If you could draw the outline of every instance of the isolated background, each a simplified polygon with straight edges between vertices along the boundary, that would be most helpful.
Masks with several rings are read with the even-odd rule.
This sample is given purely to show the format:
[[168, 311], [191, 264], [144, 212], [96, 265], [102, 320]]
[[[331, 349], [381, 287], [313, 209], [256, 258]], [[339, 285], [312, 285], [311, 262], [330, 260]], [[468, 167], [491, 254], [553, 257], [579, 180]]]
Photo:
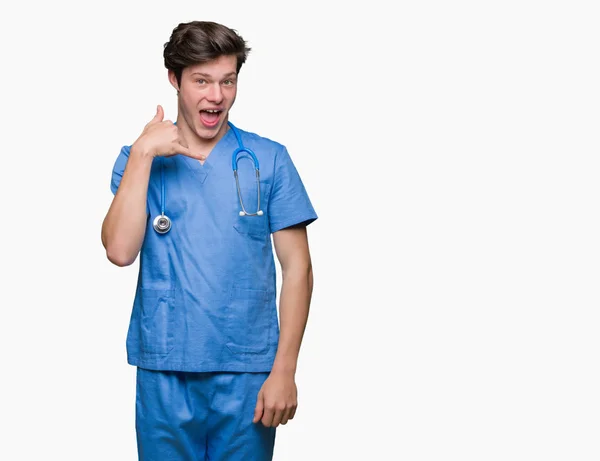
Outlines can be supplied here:
[[0, 460], [136, 460], [134, 423], [135, 369], [126, 364], [125, 341], [138, 265], [118, 269], [106, 260], [100, 240], [100, 227], [111, 200], [110, 173], [121, 146], [133, 142], [161, 103], [169, 119], [176, 119], [175, 92], [167, 81], [161, 50], [177, 23], [198, 19], [219, 21], [239, 31], [254, 49], [241, 73], [238, 98], [230, 116], [233, 123], [287, 145], [321, 219], [308, 228], [315, 273], [314, 299], [298, 367], [299, 407], [296, 418], [277, 432], [276, 461], [337, 460], [467, 461], [598, 460], [600, 456], [599, 294], [598, 135], [600, 92], [598, 8], [595, 1], [442, 1], [386, 2], [361, 2], [148, 2], [27, 2], [3, 6], [0, 12], [2, 131], [1, 322]]

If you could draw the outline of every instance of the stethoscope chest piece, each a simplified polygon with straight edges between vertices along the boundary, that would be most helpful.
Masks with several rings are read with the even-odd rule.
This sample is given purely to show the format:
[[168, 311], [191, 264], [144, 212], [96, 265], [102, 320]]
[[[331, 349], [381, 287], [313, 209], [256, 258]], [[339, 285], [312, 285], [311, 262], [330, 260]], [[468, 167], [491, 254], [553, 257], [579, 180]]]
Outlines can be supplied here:
[[160, 234], [164, 234], [168, 232], [171, 228], [171, 222], [170, 218], [163, 214], [161, 214], [156, 217], [153, 222], [153, 226], [155, 231]]

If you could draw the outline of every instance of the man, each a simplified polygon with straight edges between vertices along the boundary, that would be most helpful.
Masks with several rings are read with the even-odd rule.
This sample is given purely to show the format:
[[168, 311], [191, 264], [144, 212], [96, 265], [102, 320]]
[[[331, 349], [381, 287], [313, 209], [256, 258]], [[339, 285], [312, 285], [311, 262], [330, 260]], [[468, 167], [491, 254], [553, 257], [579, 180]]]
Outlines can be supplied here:
[[[240, 129], [229, 121], [229, 112], [235, 101], [240, 70], [250, 50], [237, 32], [217, 23], [194, 21], [176, 26], [163, 53], [169, 81], [177, 91], [178, 111], [176, 123], [164, 119], [162, 106], [132, 145], [123, 147], [114, 165], [111, 188], [115, 195], [102, 226], [102, 239], [109, 261], [119, 266], [131, 265], [140, 254], [140, 268], [127, 339], [127, 362], [137, 367], [136, 428], [139, 460], [272, 460], [276, 427], [293, 419], [297, 406], [296, 367], [312, 294], [313, 279], [306, 227], [318, 218], [286, 147], [274, 141]], [[276, 274], [272, 246], [283, 269], [278, 321], [276, 303]]]

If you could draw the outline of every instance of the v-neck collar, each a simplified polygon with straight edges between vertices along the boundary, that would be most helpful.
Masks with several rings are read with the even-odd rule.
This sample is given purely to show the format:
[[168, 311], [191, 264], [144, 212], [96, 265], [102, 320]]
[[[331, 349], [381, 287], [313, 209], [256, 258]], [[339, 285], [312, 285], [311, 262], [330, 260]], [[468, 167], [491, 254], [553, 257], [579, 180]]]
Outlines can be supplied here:
[[185, 163], [189, 168], [198, 178], [203, 185], [208, 175], [214, 167], [214, 163], [219, 160], [218, 156], [223, 155], [221, 151], [225, 151], [225, 147], [229, 142], [231, 137], [234, 136], [232, 127], [228, 127], [227, 131], [212, 149], [210, 153], [206, 158], [203, 165], [199, 160], [183, 155], [181, 155]]

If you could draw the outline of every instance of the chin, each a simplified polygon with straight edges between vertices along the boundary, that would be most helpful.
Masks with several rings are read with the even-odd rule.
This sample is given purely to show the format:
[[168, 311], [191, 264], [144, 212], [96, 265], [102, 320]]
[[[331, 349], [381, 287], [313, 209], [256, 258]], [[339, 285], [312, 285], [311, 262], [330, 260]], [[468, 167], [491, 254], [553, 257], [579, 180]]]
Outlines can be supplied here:
[[196, 133], [200, 138], [205, 139], [212, 139], [217, 136], [220, 132], [222, 128], [222, 124], [213, 128], [207, 128], [201, 125], [198, 127], [196, 127]]

